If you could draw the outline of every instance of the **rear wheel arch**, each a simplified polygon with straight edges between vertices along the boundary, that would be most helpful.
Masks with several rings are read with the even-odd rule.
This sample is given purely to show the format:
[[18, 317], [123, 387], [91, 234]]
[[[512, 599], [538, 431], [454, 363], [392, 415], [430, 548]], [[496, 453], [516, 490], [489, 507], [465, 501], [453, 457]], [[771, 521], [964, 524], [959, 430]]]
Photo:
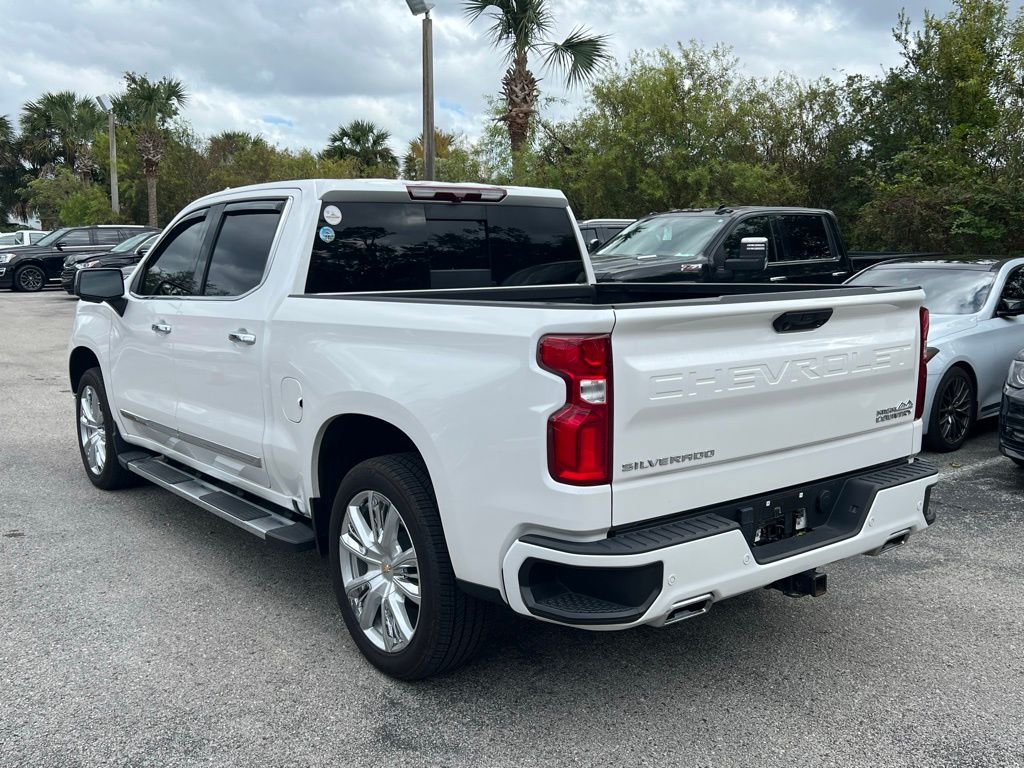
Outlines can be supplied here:
[[355, 466], [368, 459], [394, 454], [409, 453], [416, 455], [427, 468], [423, 454], [407, 432], [386, 420], [360, 413], [339, 414], [328, 420], [321, 428], [313, 465], [313, 487], [317, 500], [313, 512], [318, 551], [324, 555], [327, 551], [327, 541], [331, 510], [335, 495], [345, 476]]

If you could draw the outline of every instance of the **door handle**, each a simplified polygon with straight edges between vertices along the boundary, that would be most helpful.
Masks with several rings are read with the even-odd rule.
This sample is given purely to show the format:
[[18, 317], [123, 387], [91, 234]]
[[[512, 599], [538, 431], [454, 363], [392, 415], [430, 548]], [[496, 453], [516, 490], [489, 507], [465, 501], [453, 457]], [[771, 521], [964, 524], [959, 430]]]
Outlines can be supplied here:
[[152, 323], [151, 328], [154, 332], [165, 335], [171, 333], [172, 327], [165, 323]]
[[843, 277], [848, 275], [848, 273], [844, 271], [840, 271], [836, 272], [833, 272], [832, 275], [834, 277]]
[[231, 342], [249, 345], [255, 344], [256, 340], [255, 334], [248, 333], [244, 328], [234, 332], [229, 332], [228, 338]]
[[782, 282], [787, 280], [787, 276], [775, 276], [769, 278], [770, 283], [771, 282]]

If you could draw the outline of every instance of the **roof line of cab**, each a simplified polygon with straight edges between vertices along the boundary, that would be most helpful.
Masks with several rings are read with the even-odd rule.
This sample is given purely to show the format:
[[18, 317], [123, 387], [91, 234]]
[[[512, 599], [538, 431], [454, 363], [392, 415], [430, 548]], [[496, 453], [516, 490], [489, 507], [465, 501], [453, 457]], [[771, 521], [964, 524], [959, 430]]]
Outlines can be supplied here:
[[664, 216], [682, 214], [712, 214], [726, 216], [751, 213], [763, 213], [786, 212], [806, 214], [817, 214], [834, 216], [833, 212], [827, 209], [796, 206], [763, 206], [741, 205], [732, 206], [723, 204], [717, 207], [704, 207], [682, 208], [651, 212], [647, 217]]
[[288, 189], [295, 189], [311, 192], [317, 199], [333, 192], [367, 192], [407, 194], [409, 187], [422, 186], [457, 189], [457, 188], [490, 189], [498, 187], [506, 192], [508, 197], [549, 198], [560, 201], [566, 201], [563, 191], [553, 189], [472, 183], [460, 183], [387, 179], [297, 179], [225, 188], [193, 201], [187, 208], [193, 209], [207, 203], [214, 203], [221, 199], [254, 193], [277, 192]]

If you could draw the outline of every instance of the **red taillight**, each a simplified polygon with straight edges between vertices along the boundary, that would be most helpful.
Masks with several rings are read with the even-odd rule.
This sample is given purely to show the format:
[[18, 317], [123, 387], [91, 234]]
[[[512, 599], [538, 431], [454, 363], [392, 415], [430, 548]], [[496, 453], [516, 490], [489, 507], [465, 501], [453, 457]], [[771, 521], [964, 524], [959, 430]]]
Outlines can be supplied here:
[[917, 396], [915, 406], [915, 419], [922, 418], [924, 411], [927, 377], [927, 364], [928, 360], [927, 341], [930, 323], [929, 310], [923, 307], [919, 309], [920, 331], [920, 356], [918, 376]]
[[612, 401], [611, 345], [609, 335], [549, 335], [540, 340], [538, 354], [540, 365], [564, 378], [566, 385], [566, 405], [551, 416], [548, 422], [548, 450], [550, 475], [557, 481], [577, 485], [596, 485], [610, 482], [611, 450], [611, 409]]

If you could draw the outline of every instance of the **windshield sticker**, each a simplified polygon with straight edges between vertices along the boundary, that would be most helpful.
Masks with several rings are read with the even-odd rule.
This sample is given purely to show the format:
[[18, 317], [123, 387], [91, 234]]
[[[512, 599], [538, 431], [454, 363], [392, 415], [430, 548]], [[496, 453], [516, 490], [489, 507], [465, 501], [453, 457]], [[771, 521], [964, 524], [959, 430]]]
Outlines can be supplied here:
[[338, 207], [330, 205], [324, 208], [323, 215], [324, 220], [329, 224], [333, 226], [339, 224], [342, 220], [342, 214]]
[[327, 243], [331, 243], [335, 238], [335, 233], [333, 229], [328, 226], [323, 226], [319, 231], [319, 237], [323, 242]]

